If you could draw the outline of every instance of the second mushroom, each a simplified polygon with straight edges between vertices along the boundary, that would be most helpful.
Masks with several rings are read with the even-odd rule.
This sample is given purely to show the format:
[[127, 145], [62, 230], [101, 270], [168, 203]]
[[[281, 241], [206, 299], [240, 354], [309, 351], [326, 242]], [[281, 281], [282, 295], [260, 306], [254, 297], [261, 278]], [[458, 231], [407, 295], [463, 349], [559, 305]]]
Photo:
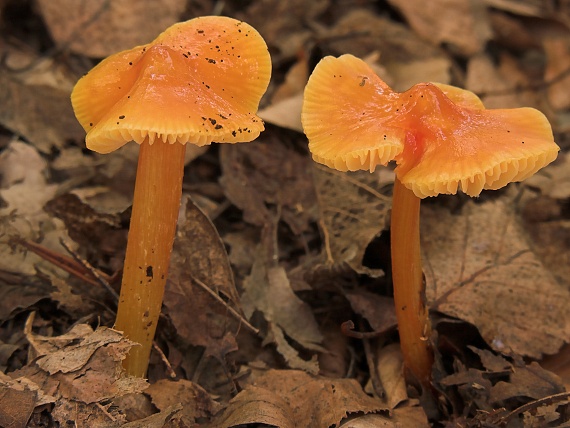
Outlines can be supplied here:
[[555, 144], [549, 122], [540, 111], [530, 108], [486, 110], [476, 94], [448, 85], [421, 83], [402, 93], [395, 92], [384, 83], [365, 62], [351, 55], [344, 55], [338, 58], [326, 57], [317, 65], [305, 89], [302, 122], [314, 160], [341, 171], [370, 170], [394, 160], [396, 164], [391, 220], [391, 249], [393, 285], [400, 340], [405, 366], [423, 387], [429, 387], [433, 357], [429, 342], [430, 326], [425, 299], [421, 260], [419, 218], [421, 198], [441, 194], [455, 194], [459, 189], [471, 196], [478, 196], [483, 189], [498, 189], [511, 182], [524, 180], [555, 159], [560, 148]]
[[268, 85], [271, 72], [271, 62], [266, 44], [257, 31], [246, 23], [231, 18], [211, 16], [199, 18], [173, 25], [149, 44], [115, 54], [104, 60], [77, 82], [71, 97], [76, 117], [87, 133], [86, 147], [100, 153], [110, 153], [130, 141], [138, 143], [140, 148], [131, 220], [115, 328], [124, 332], [125, 336], [141, 345], [132, 348], [124, 365], [128, 373], [140, 377], [146, 374], [150, 351], [160, 313], [180, 204], [186, 143], [203, 146], [214, 141], [231, 143], [253, 141], [265, 127], [256, 113], [260, 100]]

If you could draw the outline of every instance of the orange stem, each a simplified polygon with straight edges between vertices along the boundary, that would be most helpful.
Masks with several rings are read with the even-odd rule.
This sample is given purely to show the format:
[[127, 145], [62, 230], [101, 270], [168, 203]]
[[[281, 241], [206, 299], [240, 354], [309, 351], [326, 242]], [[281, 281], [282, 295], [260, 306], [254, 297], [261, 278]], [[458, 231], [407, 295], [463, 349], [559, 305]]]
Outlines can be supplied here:
[[128, 374], [139, 377], [145, 376], [148, 366], [150, 352], [160, 314], [181, 199], [185, 146], [178, 143], [170, 144], [159, 141], [151, 145], [145, 139], [140, 148], [130, 227], [115, 329], [123, 331], [127, 338], [142, 345], [132, 347], [123, 365]]
[[412, 191], [408, 189], [396, 178], [394, 186], [391, 220], [391, 237], [392, 271], [394, 290], [394, 297], [402, 352], [405, 366], [421, 384], [424, 388], [429, 386], [433, 361], [433, 354], [427, 339], [430, 334], [430, 325], [426, 305], [421, 262], [420, 239], [420, 200]]

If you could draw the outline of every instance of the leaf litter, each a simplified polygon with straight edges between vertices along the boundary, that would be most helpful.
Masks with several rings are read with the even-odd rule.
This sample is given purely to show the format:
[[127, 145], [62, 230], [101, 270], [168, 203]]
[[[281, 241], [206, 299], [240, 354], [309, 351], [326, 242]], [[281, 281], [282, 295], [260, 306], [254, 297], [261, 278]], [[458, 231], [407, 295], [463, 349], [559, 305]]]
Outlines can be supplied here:
[[[5, 53], [0, 71], [3, 104], [0, 110], [0, 355], [0, 426], [51, 426], [73, 421], [76, 426], [227, 427], [261, 424], [286, 427], [457, 426], [563, 426], [568, 423], [569, 324], [568, 203], [569, 60], [568, 39], [570, 10], [564, 2], [494, 1], [468, 6], [462, 1], [434, 2], [429, 9], [397, 0], [378, 4], [366, 2], [297, 1], [205, 2], [168, 1], [158, 9], [152, 2], [96, 2], [40, 1], [36, 4], [0, 1], [0, 43]], [[124, 250], [137, 151], [129, 147], [107, 157], [84, 151], [83, 134], [70, 109], [68, 94], [77, 78], [107, 54], [148, 41], [169, 24], [199, 15], [220, 13], [245, 20], [259, 29], [273, 55], [274, 79], [262, 107], [267, 129], [256, 143], [189, 150], [180, 217], [169, 282], [147, 381], [126, 377], [120, 364], [131, 344], [112, 328], [116, 294]], [[366, 57], [384, 79], [401, 91], [422, 80], [449, 83], [475, 91], [489, 107], [537, 106], [549, 117], [562, 150], [559, 160], [524, 184], [466, 203], [461, 196], [437, 198], [422, 204], [422, 229], [427, 294], [432, 312], [436, 358], [433, 380], [437, 401], [428, 401], [405, 384], [390, 289], [389, 224], [392, 172], [389, 168], [346, 175], [315, 165], [308, 156], [298, 116], [305, 79], [322, 55], [345, 53]], [[63, 260], [63, 270], [48, 260]]]

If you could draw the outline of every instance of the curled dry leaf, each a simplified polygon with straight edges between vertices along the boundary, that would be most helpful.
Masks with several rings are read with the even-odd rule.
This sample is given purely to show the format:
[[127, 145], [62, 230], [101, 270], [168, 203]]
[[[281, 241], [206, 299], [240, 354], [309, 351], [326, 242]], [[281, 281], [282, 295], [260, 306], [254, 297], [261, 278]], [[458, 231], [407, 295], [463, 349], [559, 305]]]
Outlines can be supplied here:
[[570, 294], [566, 288], [557, 283], [530, 248], [521, 226], [510, 205], [502, 200], [481, 204], [467, 203], [460, 215], [453, 215], [444, 209], [426, 205], [422, 212], [422, 231], [428, 299], [434, 309], [474, 324], [491, 347], [500, 352], [508, 354], [513, 353], [538, 358], [543, 354], [553, 354], [570, 338], [570, 314], [566, 308]]
[[318, 206], [320, 213], [320, 225], [322, 229], [324, 241], [323, 257], [327, 265], [340, 265], [347, 264], [358, 273], [366, 274], [377, 277], [383, 274], [379, 271], [370, 269], [362, 265], [365, 251], [370, 242], [386, 228], [387, 217], [391, 204], [389, 193], [391, 189], [389, 185], [393, 179], [391, 174], [384, 168], [378, 169], [375, 173], [361, 172], [342, 173], [320, 165], [314, 164], [313, 173]]
[[[352, 379], [328, 379], [309, 375], [305, 372], [292, 370], [271, 370], [256, 379], [254, 384], [245, 388], [230, 404], [221, 417], [221, 421], [216, 423], [216, 427], [231, 427], [248, 423], [265, 423], [281, 427], [324, 427], [337, 426], [343, 419], [352, 414], [388, 412], [386, 408], [377, 400], [366, 395], [356, 380]], [[226, 422], [231, 421], [231, 425]]]

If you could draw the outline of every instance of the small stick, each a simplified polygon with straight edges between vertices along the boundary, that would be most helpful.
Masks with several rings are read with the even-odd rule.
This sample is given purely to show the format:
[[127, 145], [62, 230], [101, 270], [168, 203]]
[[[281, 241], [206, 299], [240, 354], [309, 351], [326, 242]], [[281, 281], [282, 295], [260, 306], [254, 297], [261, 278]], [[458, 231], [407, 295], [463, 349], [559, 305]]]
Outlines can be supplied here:
[[170, 363], [166, 356], [162, 350], [155, 341], [152, 342], [153, 348], [159, 355], [165, 366], [169, 376], [172, 379], [176, 379], [177, 376]]
[[204, 283], [197, 278], [196, 279], [193, 275], [191, 279], [205, 291], [209, 293], [212, 297], [227, 308], [230, 313], [246, 327], [255, 334], [259, 334], [259, 330], [249, 323], [245, 318], [229, 305]]

